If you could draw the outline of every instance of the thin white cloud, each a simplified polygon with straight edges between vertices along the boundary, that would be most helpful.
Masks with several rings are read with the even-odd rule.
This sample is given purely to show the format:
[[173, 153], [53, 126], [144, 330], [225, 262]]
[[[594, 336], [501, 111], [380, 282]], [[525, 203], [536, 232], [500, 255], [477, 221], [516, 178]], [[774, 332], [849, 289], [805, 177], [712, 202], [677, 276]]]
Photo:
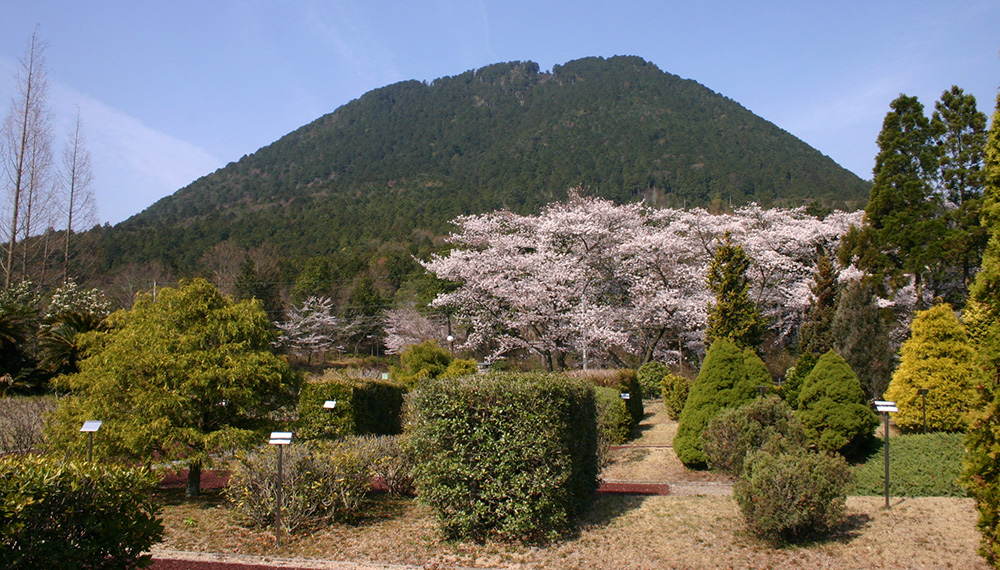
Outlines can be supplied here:
[[[101, 220], [116, 223], [141, 211], [156, 201], [220, 167], [222, 162], [201, 148], [158, 131], [144, 124], [139, 120], [75, 90], [50, 76], [49, 103], [54, 116], [55, 152], [60, 153], [79, 106], [88, 149], [91, 153], [94, 178], [92, 186], [98, 207], [98, 215]], [[6, 104], [12, 95], [14, 86], [13, 75], [14, 61], [0, 56], [0, 94]]]

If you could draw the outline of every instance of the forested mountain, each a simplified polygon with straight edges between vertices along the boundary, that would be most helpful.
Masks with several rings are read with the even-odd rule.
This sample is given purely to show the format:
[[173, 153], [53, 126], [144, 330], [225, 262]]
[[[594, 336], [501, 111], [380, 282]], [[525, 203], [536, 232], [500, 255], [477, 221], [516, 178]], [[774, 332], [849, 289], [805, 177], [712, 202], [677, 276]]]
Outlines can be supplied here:
[[775, 125], [692, 80], [680, 79], [637, 57], [576, 59], [545, 73], [533, 62], [502, 63], [427, 83], [410, 80], [374, 90], [248, 156], [198, 180], [111, 229], [103, 230], [99, 239], [105, 271], [127, 262], [162, 260], [184, 273], [192, 271], [205, 249], [227, 239], [243, 248], [267, 244], [281, 255], [302, 258], [389, 241], [400, 242], [447, 233], [450, 218], [502, 208], [530, 214], [544, 204], [565, 197], [567, 189], [581, 185], [584, 192], [623, 202], [645, 199], [653, 205], [727, 207], [755, 201], [763, 205], [798, 205], [815, 200], [838, 207], [862, 207], [871, 185]]

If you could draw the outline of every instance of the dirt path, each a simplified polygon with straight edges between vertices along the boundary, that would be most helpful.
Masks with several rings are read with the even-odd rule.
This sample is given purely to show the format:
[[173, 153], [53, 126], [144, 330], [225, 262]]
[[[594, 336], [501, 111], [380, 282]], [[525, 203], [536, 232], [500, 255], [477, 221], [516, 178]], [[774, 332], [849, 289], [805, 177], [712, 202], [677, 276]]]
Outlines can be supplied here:
[[693, 471], [686, 468], [678, 459], [673, 449], [672, 444], [677, 428], [677, 422], [669, 419], [662, 402], [647, 402], [645, 417], [638, 427], [640, 435], [626, 445], [612, 447], [611, 460], [601, 473], [602, 480], [606, 482], [625, 483], [653, 482], [670, 484], [670, 494], [701, 495], [731, 494], [732, 482], [728, 477], [706, 471]]

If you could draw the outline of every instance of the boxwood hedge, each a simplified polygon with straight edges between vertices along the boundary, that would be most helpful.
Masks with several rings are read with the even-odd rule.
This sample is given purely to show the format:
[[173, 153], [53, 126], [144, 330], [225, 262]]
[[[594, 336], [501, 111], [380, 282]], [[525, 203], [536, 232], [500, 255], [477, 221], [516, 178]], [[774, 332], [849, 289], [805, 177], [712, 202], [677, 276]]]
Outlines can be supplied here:
[[415, 471], [418, 498], [434, 510], [443, 533], [451, 539], [462, 539], [537, 542], [554, 538], [568, 529], [591, 501], [598, 486], [597, 433], [594, 389], [589, 383], [558, 375], [498, 374], [427, 382], [412, 394], [408, 429], [418, 462]]

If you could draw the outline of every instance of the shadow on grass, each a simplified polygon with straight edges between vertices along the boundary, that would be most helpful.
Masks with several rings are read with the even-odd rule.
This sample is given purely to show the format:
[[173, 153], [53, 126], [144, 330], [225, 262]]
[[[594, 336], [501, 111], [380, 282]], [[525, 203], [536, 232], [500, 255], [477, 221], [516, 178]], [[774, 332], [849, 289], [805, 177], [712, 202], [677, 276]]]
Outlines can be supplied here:
[[754, 536], [748, 529], [743, 529], [748, 537], [755, 540], [760, 540], [775, 548], [810, 548], [827, 544], [841, 544], [846, 545], [861, 536], [863, 530], [874, 520], [870, 515], [862, 513], [853, 513], [844, 516], [838, 524], [826, 529], [818, 529], [794, 538], [781, 538], [769, 540]]
[[581, 531], [590, 528], [607, 526], [616, 519], [632, 511], [640, 508], [648, 497], [644, 496], [608, 494], [596, 495], [594, 501], [579, 523], [568, 538], [573, 539], [578, 538]]
[[208, 509], [216, 507], [226, 502], [227, 500], [223, 491], [219, 489], [203, 489], [198, 497], [186, 497], [184, 489], [166, 488], [160, 488], [153, 494], [163, 506], [195, 505], [203, 509]]

